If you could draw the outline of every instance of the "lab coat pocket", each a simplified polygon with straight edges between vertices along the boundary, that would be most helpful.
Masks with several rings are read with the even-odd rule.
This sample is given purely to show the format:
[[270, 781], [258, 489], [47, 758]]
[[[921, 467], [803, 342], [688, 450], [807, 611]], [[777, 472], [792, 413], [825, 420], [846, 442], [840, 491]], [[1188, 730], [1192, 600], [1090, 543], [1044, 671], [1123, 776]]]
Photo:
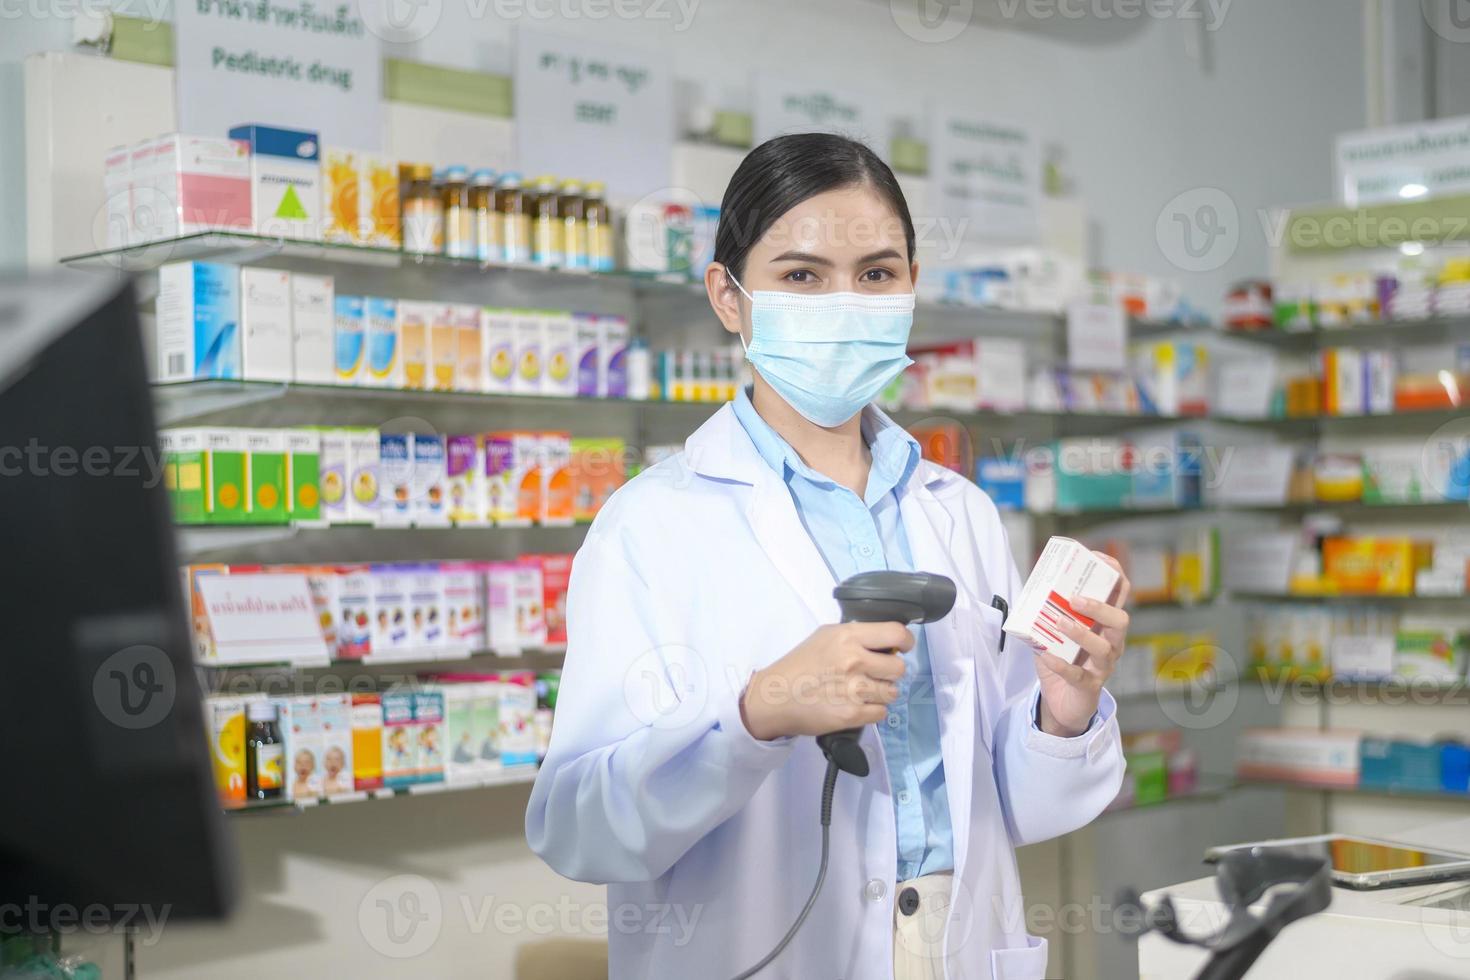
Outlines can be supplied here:
[[972, 653], [980, 732], [987, 751], [992, 749], [994, 728], [1004, 708], [1004, 695], [1002, 687], [1002, 655], [1000, 651], [1003, 617], [1001, 613], [992, 607], [973, 606], [968, 611], [968, 621], [961, 626], [967, 634]]
[[991, 969], [994, 980], [1045, 980], [1048, 960], [1048, 944], [1047, 939], [1026, 935], [1027, 947], [991, 950]]

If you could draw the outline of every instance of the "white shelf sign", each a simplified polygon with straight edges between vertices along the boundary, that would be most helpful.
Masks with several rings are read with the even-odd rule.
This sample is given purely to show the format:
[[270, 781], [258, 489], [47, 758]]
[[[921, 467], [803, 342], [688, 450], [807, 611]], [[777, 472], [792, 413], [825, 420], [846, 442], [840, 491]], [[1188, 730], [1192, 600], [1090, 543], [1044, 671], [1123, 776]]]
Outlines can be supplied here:
[[626, 201], [670, 188], [671, 179], [674, 115], [671, 68], [666, 55], [548, 34], [520, 27], [517, 34], [514, 85], [517, 144], [520, 165], [529, 180], [543, 172], [570, 178], [603, 180], [611, 197]]
[[1023, 126], [999, 120], [958, 113], [936, 107], [931, 109], [930, 171], [935, 214], [964, 223], [965, 240], [1032, 242], [1039, 236], [1039, 212], [1042, 189], [1040, 151], [1035, 135]]
[[236, 663], [327, 662], [329, 656], [306, 577], [300, 574], [201, 575], [196, 580], [213, 637], [216, 663]]
[[1115, 303], [1079, 303], [1069, 306], [1067, 317], [1067, 346], [1069, 366], [1075, 369], [1099, 371], [1122, 371], [1127, 369], [1127, 321], [1121, 306]]
[[865, 142], [882, 158], [888, 159], [888, 148], [875, 130], [883, 122], [872, 113], [871, 107], [881, 103], [877, 97], [871, 97], [846, 85], [834, 86], [781, 76], [762, 71], [753, 76], [755, 107], [753, 122], [756, 145], [781, 135], [814, 132], [838, 134]]
[[1336, 140], [1335, 166], [1339, 201], [1349, 207], [1470, 192], [1470, 115], [1454, 118], [1340, 134]]
[[174, 4], [174, 29], [179, 132], [224, 137], [232, 126], [252, 123], [317, 132], [324, 143], [378, 150], [382, 141], [380, 40], [369, 28], [356, 4], [333, 8], [278, 2], [233, 3], [220, 0], [194, 0]]

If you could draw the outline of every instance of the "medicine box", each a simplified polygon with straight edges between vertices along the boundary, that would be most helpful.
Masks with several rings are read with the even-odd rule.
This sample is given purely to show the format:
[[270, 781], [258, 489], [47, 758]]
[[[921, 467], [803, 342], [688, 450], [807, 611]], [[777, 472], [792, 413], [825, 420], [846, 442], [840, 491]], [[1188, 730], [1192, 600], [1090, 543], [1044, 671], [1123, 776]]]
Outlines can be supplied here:
[[1144, 509], [1193, 508], [1202, 505], [1202, 462], [1204, 454], [1203, 443], [1197, 434], [1180, 429], [1136, 435], [1132, 441], [1132, 485], [1128, 503], [1130, 507]]
[[534, 722], [536, 703], [533, 673], [518, 671], [505, 675], [500, 685], [499, 728], [500, 757], [503, 766], [532, 765], [537, 761]]
[[387, 691], [381, 695], [383, 786], [395, 788], [409, 786], [418, 780], [418, 751], [414, 713], [414, 696], [411, 691]]
[[513, 314], [513, 352], [515, 367], [511, 388], [512, 392], [518, 394], [542, 394], [545, 336], [542, 325], [542, 317], [537, 311], [519, 310]]
[[[291, 278], [292, 377], [297, 383], [330, 385], [337, 381], [335, 345], [334, 281], [332, 277], [292, 273]], [[360, 330], [358, 356], [360, 360]]]
[[1360, 757], [1359, 746], [1360, 736], [1358, 732], [1291, 728], [1244, 729], [1237, 738], [1237, 774], [1246, 778], [1310, 783], [1317, 786], [1353, 787], [1358, 784]]
[[367, 427], [341, 430], [346, 433], [346, 509], [345, 522], [355, 524], [377, 524], [378, 514], [379, 432]]
[[428, 389], [430, 364], [429, 333], [434, 308], [432, 304], [413, 301], [398, 301], [397, 306], [397, 325], [399, 352], [401, 368], [397, 384], [388, 386], [420, 390]]
[[422, 527], [446, 527], [450, 525], [448, 496], [445, 436], [431, 434], [416, 434], [412, 443], [412, 474], [411, 499], [413, 524]]
[[288, 271], [255, 267], [240, 268], [240, 292], [241, 374], [245, 379], [287, 382], [293, 379], [293, 346], [291, 275]]
[[478, 564], [471, 562], [446, 562], [440, 564], [446, 614], [445, 624], [446, 646], [452, 650], [467, 653], [485, 649], [485, 621], [483, 572]]
[[499, 744], [500, 683], [495, 680], [477, 680], [466, 684], [473, 689], [471, 722], [474, 740], [479, 749], [479, 764], [483, 772], [492, 772], [501, 768]]
[[379, 478], [378, 524], [384, 527], [407, 527], [411, 525], [413, 514], [413, 480], [414, 474], [413, 447], [414, 437], [412, 433], [381, 433], [379, 441]]
[[1000, 457], [987, 457], [977, 461], [976, 483], [991, 499], [997, 508], [1004, 510], [1023, 510], [1025, 506], [1025, 486], [1026, 468], [1022, 461]]
[[529, 562], [490, 562], [485, 568], [487, 642], [490, 649], [502, 655], [517, 655], [528, 649], [539, 649], [546, 644], [546, 625], [544, 611], [544, 593], [540, 566]]
[[455, 525], [474, 526], [488, 523], [485, 510], [483, 447], [477, 435], [451, 435], [446, 437], [446, 487], [449, 517]]
[[355, 693], [351, 696], [351, 716], [353, 783], [354, 789], [359, 792], [380, 789], [383, 785], [383, 748], [384, 742], [381, 697], [378, 693]]
[[246, 449], [246, 485], [248, 489], [248, 522], [254, 524], [285, 524], [287, 519], [286, 460], [287, 445], [285, 430], [244, 430]]
[[365, 307], [363, 298], [355, 296], [336, 296], [334, 303], [334, 355], [336, 383], [346, 385], [367, 384], [366, 364]]
[[148, 172], [143, 176], [152, 199], [148, 209], [152, 223], [146, 234], [147, 239], [169, 239], [220, 230], [250, 231], [252, 227], [253, 202], [251, 192], [249, 147], [239, 140], [172, 133], [154, 138]]
[[293, 523], [304, 524], [319, 523], [322, 519], [322, 508], [320, 488], [320, 433], [316, 430], [296, 428], [285, 430], [286, 451], [285, 496], [288, 517]]
[[574, 495], [572, 482], [570, 436], [568, 432], [540, 432], [538, 440], [538, 468], [540, 472], [541, 492], [541, 507], [538, 522], [548, 526], [570, 526], [574, 521]]
[[577, 397], [599, 397], [598, 375], [599, 339], [599, 315], [589, 313], [577, 313], [573, 315], [574, 331], [574, 355]]
[[160, 430], [159, 442], [164, 464], [164, 483], [169, 495], [174, 522], [181, 525], [202, 524], [207, 520], [204, 485], [204, 465], [205, 455], [202, 431], [197, 429]]
[[325, 211], [323, 237], [328, 242], [359, 244], [365, 241], [366, 224], [363, 219], [362, 197], [364, 178], [360, 154], [356, 150], [338, 147], [323, 147], [321, 151], [322, 195]]
[[1441, 791], [1441, 747], [1430, 741], [1419, 742], [1364, 736], [1360, 742], [1360, 770], [1359, 785], [1366, 789], [1395, 790], [1435, 793]]
[[409, 652], [410, 630], [409, 613], [408, 578], [404, 567], [396, 564], [374, 564], [371, 570], [373, 632], [372, 637], [372, 658], [381, 660], [404, 659]]
[[321, 166], [317, 133], [255, 125], [242, 125], [231, 129], [228, 134], [232, 139], [245, 141], [249, 148], [251, 203], [254, 230], [259, 234], [293, 239], [320, 240], [322, 235]]
[[466, 683], [449, 683], [433, 687], [444, 697], [444, 738], [447, 748], [445, 758], [445, 777], [447, 782], [458, 783], [479, 779], [482, 769], [473, 721], [474, 685]]
[[397, 248], [402, 245], [398, 165], [396, 161], [374, 154], [360, 154], [359, 168], [363, 178], [363, 184], [360, 193], [360, 207], [365, 229], [365, 244], [378, 247]]
[[[241, 524], [249, 521], [249, 502], [246, 466], [247, 448], [244, 430], [227, 428], [199, 429], [203, 460], [204, 499], [207, 524]], [[185, 435], [182, 439], [186, 444], [189, 439]]]
[[540, 315], [543, 332], [543, 372], [541, 382], [541, 394], [557, 397], [571, 397], [577, 394], [576, 357], [576, 324], [570, 313], [555, 311], [542, 311]]
[[1118, 580], [1118, 572], [1080, 543], [1068, 538], [1054, 536], [1048, 541], [1019, 596], [1014, 600], [1003, 628], [1006, 632], [1056, 656], [1069, 663], [1075, 662], [1080, 652], [1077, 642], [1064, 635], [1059, 627], [1064, 622], [1090, 629], [1095, 621], [1071, 607], [1072, 598], [1079, 596], [1106, 602]]
[[481, 312], [476, 306], [465, 304], [455, 304], [451, 309], [457, 343], [456, 348], [457, 359], [453, 386], [456, 390], [475, 393], [486, 391], [486, 384], [484, 375], [486, 364], [482, 345]]
[[616, 489], [625, 481], [626, 449], [623, 439], [572, 438], [570, 443], [571, 453], [571, 477], [573, 497], [573, 519], [578, 522], [590, 522]]
[[434, 657], [446, 644], [447, 637], [445, 626], [447, 618], [443, 578], [436, 563], [426, 563], [404, 567], [407, 585], [409, 626], [408, 646], [417, 655]]
[[156, 301], [157, 380], [164, 382], [203, 379], [237, 379], [241, 378], [240, 297], [239, 271], [237, 266], [202, 262], [180, 262], [164, 265], [159, 270], [159, 291]]
[[303, 801], [320, 799], [322, 792], [322, 767], [323, 735], [321, 714], [316, 698], [308, 695], [272, 699], [277, 706], [279, 725], [283, 739], [286, 764], [286, 794], [288, 799]]
[[328, 798], [338, 797], [354, 791], [352, 711], [349, 694], [318, 695], [322, 733], [321, 780], [322, 794]]
[[566, 613], [567, 596], [574, 555], [568, 554], [542, 554], [532, 556], [522, 556], [521, 561], [539, 566], [542, 584], [542, 606], [546, 629], [545, 646], [550, 649], [564, 649], [567, 642]]
[[211, 759], [215, 785], [221, 804], [227, 808], [243, 806], [246, 798], [245, 764], [246, 758], [245, 702], [242, 698], [214, 696], [208, 700], [211, 747]]
[[404, 387], [403, 344], [399, 309], [401, 305], [394, 300], [377, 297], [369, 297], [364, 300], [364, 328], [366, 359], [366, 371], [361, 383], [374, 387], [395, 388]]
[[1142, 413], [1165, 416], [1203, 416], [1209, 408], [1209, 366], [1207, 349], [1200, 345], [1174, 341], [1136, 345], [1132, 352], [1132, 373], [1136, 383]]
[[504, 526], [527, 526], [539, 519], [542, 513], [542, 478], [540, 467], [541, 440], [537, 433], [520, 431], [490, 432], [484, 436], [486, 516], [492, 523]]
[[422, 783], [443, 782], [445, 774], [444, 745], [443, 741], [444, 701], [442, 692], [435, 690], [420, 690], [413, 694], [414, 725], [417, 743], [415, 782]]
[[371, 654], [374, 625], [372, 604], [373, 582], [370, 565], [339, 566], [336, 570], [336, 586], [337, 658], [342, 659], [361, 659]]
[[455, 307], [451, 304], [434, 303], [430, 305], [429, 327], [428, 386], [434, 391], [449, 391], [455, 389], [458, 364], [458, 328], [455, 316]]
[[630, 333], [627, 320], [621, 316], [601, 315], [599, 320], [597, 393], [600, 398], [626, 398], [628, 394], [627, 357]]
[[486, 308], [481, 310], [481, 342], [485, 366], [483, 374], [484, 390], [489, 393], [509, 393], [513, 389], [517, 363], [516, 341], [518, 336], [516, 315], [514, 311]]

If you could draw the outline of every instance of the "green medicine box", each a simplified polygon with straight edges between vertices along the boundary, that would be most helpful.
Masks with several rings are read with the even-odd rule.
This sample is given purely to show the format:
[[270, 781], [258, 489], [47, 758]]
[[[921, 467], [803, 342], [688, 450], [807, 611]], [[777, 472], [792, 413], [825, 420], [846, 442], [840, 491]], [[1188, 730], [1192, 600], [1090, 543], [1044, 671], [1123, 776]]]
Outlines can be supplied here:
[[204, 484], [204, 462], [206, 454], [204, 448], [203, 431], [196, 429], [175, 429], [160, 431], [160, 446], [163, 456], [164, 483], [169, 496], [174, 522], [181, 525], [197, 525], [205, 523], [207, 518]]
[[286, 479], [286, 433], [279, 430], [245, 430], [244, 435], [246, 450], [245, 481], [248, 491], [246, 522], [252, 524], [280, 525], [287, 522]]
[[246, 469], [247, 450], [244, 431], [235, 429], [189, 428], [168, 430], [162, 438], [165, 454], [165, 483], [171, 497], [176, 522], [183, 524], [241, 524], [247, 522]]
[[320, 433], [314, 430], [294, 429], [286, 431], [286, 463], [285, 482], [288, 517], [293, 522], [319, 522], [322, 518], [322, 506], [320, 484]]

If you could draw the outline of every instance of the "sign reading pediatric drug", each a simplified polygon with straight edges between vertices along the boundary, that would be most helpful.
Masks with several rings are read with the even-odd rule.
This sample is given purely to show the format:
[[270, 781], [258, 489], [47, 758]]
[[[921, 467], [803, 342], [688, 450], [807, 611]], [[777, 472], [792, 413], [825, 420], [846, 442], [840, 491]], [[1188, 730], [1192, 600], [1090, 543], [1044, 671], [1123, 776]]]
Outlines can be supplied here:
[[528, 180], [544, 172], [569, 178], [603, 180], [612, 198], [627, 200], [668, 188], [671, 182], [674, 113], [671, 65], [666, 55], [523, 29], [517, 31], [514, 90], [518, 158]]
[[888, 157], [884, 119], [877, 117], [872, 107], [881, 104], [880, 98], [850, 87], [821, 84], [761, 72], [754, 74], [755, 107], [753, 123], [755, 142], [759, 144], [780, 135], [802, 132], [834, 133], [867, 142], [883, 159]]
[[241, 575], [201, 575], [196, 580], [211, 633], [216, 660], [223, 663], [326, 663], [329, 657], [308, 582], [304, 575], [286, 574], [245, 574]]
[[965, 237], [970, 240], [1035, 241], [1039, 234], [1039, 212], [1042, 189], [1040, 151], [1034, 134], [1021, 125], [933, 108], [931, 112], [930, 175], [935, 213], [966, 222]]
[[1336, 139], [1335, 171], [1339, 200], [1349, 207], [1470, 192], [1470, 116], [1341, 134]]
[[381, 147], [381, 54], [379, 38], [369, 30], [358, 3], [333, 6], [276, 0], [180, 0], [173, 6], [179, 131], [188, 133], [223, 136], [231, 126], [254, 123], [318, 133], [324, 143], [373, 150]]

